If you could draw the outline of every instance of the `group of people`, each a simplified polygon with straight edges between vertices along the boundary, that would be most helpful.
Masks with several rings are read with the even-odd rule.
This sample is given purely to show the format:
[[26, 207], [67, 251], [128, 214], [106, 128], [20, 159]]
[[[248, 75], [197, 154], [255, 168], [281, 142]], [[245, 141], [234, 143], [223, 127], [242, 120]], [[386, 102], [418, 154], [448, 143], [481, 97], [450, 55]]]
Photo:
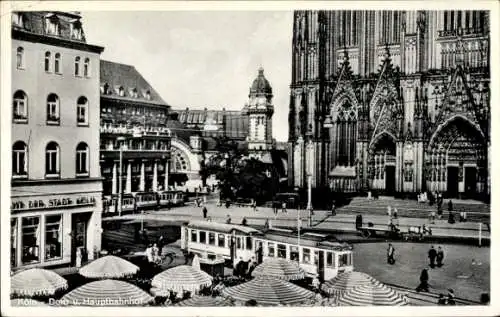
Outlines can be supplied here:
[[278, 210], [281, 206], [281, 209], [282, 213], [287, 213], [287, 203], [285, 202], [280, 203], [279, 201], [273, 201], [273, 211], [276, 216], [278, 214]]
[[160, 250], [155, 242], [154, 244], [149, 244], [145, 251], [145, 254], [149, 263], [159, 264], [161, 262], [160, 251]]
[[[442, 267], [444, 258], [444, 251], [440, 245], [437, 250], [432, 245], [429, 251], [428, 250], [429, 266], [432, 268], [438, 267]], [[422, 291], [429, 292], [429, 287], [428, 280], [429, 282], [428, 268], [424, 268], [421, 273], [420, 278], [420, 283], [416, 290], [418, 292]], [[448, 305], [450, 301], [448, 298]]]

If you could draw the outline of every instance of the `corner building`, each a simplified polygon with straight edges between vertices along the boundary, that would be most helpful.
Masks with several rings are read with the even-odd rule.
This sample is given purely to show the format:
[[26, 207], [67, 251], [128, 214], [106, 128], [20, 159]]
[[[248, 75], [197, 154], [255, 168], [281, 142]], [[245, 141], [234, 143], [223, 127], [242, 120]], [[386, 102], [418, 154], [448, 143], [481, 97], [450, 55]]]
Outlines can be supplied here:
[[401, 195], [418, 193], [426, 190], [443, 192], [448, 197], [487, 198], [490, 193], [489, 159], [490, 147], [490, 114], [489, 13], [484, 11], [295, 11], [293, 21], [292, 78], [290, 98], [288, 151], [289, 155], [289, 186], [305, 187], [310, 176], [313, 188], [327, 187], [336, 192], [355, 192], [375, 190], [389, 194]]
[[93, 259], [96, 252], [100, 251], [101, 239], [102, 183], [99, 166], [99, 59], [103, 48], [86, 43], [79, 14], [58, 12], [13, 12], [12, 17], [12, 117], [11, 243], [11, 269], [52, 266], [74, 264], [79, 253], [82, 260]]

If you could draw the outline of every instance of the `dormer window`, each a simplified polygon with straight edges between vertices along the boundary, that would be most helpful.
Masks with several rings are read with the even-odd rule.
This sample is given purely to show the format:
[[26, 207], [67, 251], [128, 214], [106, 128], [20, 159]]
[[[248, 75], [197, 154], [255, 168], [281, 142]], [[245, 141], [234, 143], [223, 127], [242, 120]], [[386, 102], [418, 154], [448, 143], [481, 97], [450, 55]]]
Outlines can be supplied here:
[[123, 97], [125, 92], [124, 93], [124, 88], [123, 87], [119, 87], [118, 92], [119, 96]]
[[14, 12], [13, 14], [12, 12], [12, 21], [13, 25], [23, 28], [24, 26], [24, 17], [22, 13], [18, 12]]
[[109, 86], [110, 85], [106, 83], [102, 86], [102, 90], [101, 90], [103, 94], [107, 95], [110, 94]]
[[132, 91], [132, 97], [137, 98], [138, 96], [138, 92], [136, 88], [135, 87]]
[[78, 20], [71, 24], [71, 37], [72, 39], [81, 40], [82, 38], [82, 33], [81, 22]]
[[146, 96], [144, 97], [148, 100], [151, 100], [151, 94], [149, 90], [146, 91]]
[[50, 35], [59, 35], [59, 20], [56, 15], [51, 15], [45, 19], [45, 24], [46, 22], [45, 29], [46, 33]]

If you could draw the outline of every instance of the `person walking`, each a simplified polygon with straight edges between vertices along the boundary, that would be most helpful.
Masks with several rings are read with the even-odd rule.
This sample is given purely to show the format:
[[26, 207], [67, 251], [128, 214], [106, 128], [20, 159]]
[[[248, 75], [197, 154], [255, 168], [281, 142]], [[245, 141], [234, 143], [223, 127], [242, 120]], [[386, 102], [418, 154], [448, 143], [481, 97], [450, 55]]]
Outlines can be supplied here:
[[443, 266], [444, 252], [441, 246], [438, 247], [438, 248], [436, 260], [437, 261], [437, 265], [438, 267], [442, 267]]
[[420, 283], [418, 287], [416, 289], [417, 292], [423, 291], [427, 292], [429, 291], [429, 287], [428, 282], [429, 278], [427, 268], [424, 268], [421, 273], [420, 278]]
[[428, 257], [430, 261], [430, 267], [433, 268], [435, 267], [435, 262], [437, 255], [437, 253], [433, 246], [431, 246], [431, 248], [428, 253]]
[[252, 203], [252, 207], [254, 212], [255, 212], [259, 211], [257, 209], [257, 204], [255, 198]]
[[203, 218], [206, 219], [207, 217], [208, 210], [207, 210], [206, 206], [203, 206], [202, 210], [203, 214]]
[[279, 207], [277, 202], [275, 201], [273, 201], [273, 209], [274, 215], [277, 215], [278, 211], [278, 207]]
[[451, 211], [449, 212], [453, 211], [453, 204], [451, 198], [448, 203], [448, 211]]
[[336, 209], [335, 202], [333, 202], [332, 205], [332, 216], [336, 216]]
[[392, 264], [391, 265], [395, 264], [395, 260], [394, 256], [395, 250], [392, 244], [390, 242], [387, 251], [387, 260], [388, 264]]
[[282, 211], [283, 213], [287, 213], [287, 208], [286, 210], [287, 206], [286, 202], [283, 202], [282, 205]]

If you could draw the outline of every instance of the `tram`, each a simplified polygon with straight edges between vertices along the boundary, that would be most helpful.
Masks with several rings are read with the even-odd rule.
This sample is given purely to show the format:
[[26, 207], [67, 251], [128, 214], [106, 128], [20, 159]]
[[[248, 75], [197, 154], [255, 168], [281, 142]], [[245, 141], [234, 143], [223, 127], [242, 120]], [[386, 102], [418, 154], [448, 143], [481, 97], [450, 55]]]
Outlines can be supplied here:
[[234, 224], [227, 224], [204, 221], [193, 221], [183, 224], [181, 231], [181, 249], [197, 255], [202, 260], [216, 260], [223, 259], [235, 263], [241, 260], [248, 261], [253, 258], [260, 262], [265, 259], [274, 257], [297, 261], [306, 273], [306, 277], [312, 278], [317, 276], [321, 280], [327, 280], [335, 277], [338, 273], [353, 270], [353, 258], [352, 245], [332, 239], [327, 235], [312, 233], [301, 234], [299, 239], [296, 231], [277, 228], [265, 231], [261, 231], [250, 227]]
[[[162, 192], [140, 192], [124, 194], [122, 196], [122, 214], [136, 213], [145, 210], [152, 210], [166, 207], [183, 205], [185, 201], [185, 194], [180, 191], [164, 191]], [[105, 196], [103, 199], [103, 216], [113, 216], [118, 215], [118, 207], [119, 195], [114, 194], [110, 196]]]

